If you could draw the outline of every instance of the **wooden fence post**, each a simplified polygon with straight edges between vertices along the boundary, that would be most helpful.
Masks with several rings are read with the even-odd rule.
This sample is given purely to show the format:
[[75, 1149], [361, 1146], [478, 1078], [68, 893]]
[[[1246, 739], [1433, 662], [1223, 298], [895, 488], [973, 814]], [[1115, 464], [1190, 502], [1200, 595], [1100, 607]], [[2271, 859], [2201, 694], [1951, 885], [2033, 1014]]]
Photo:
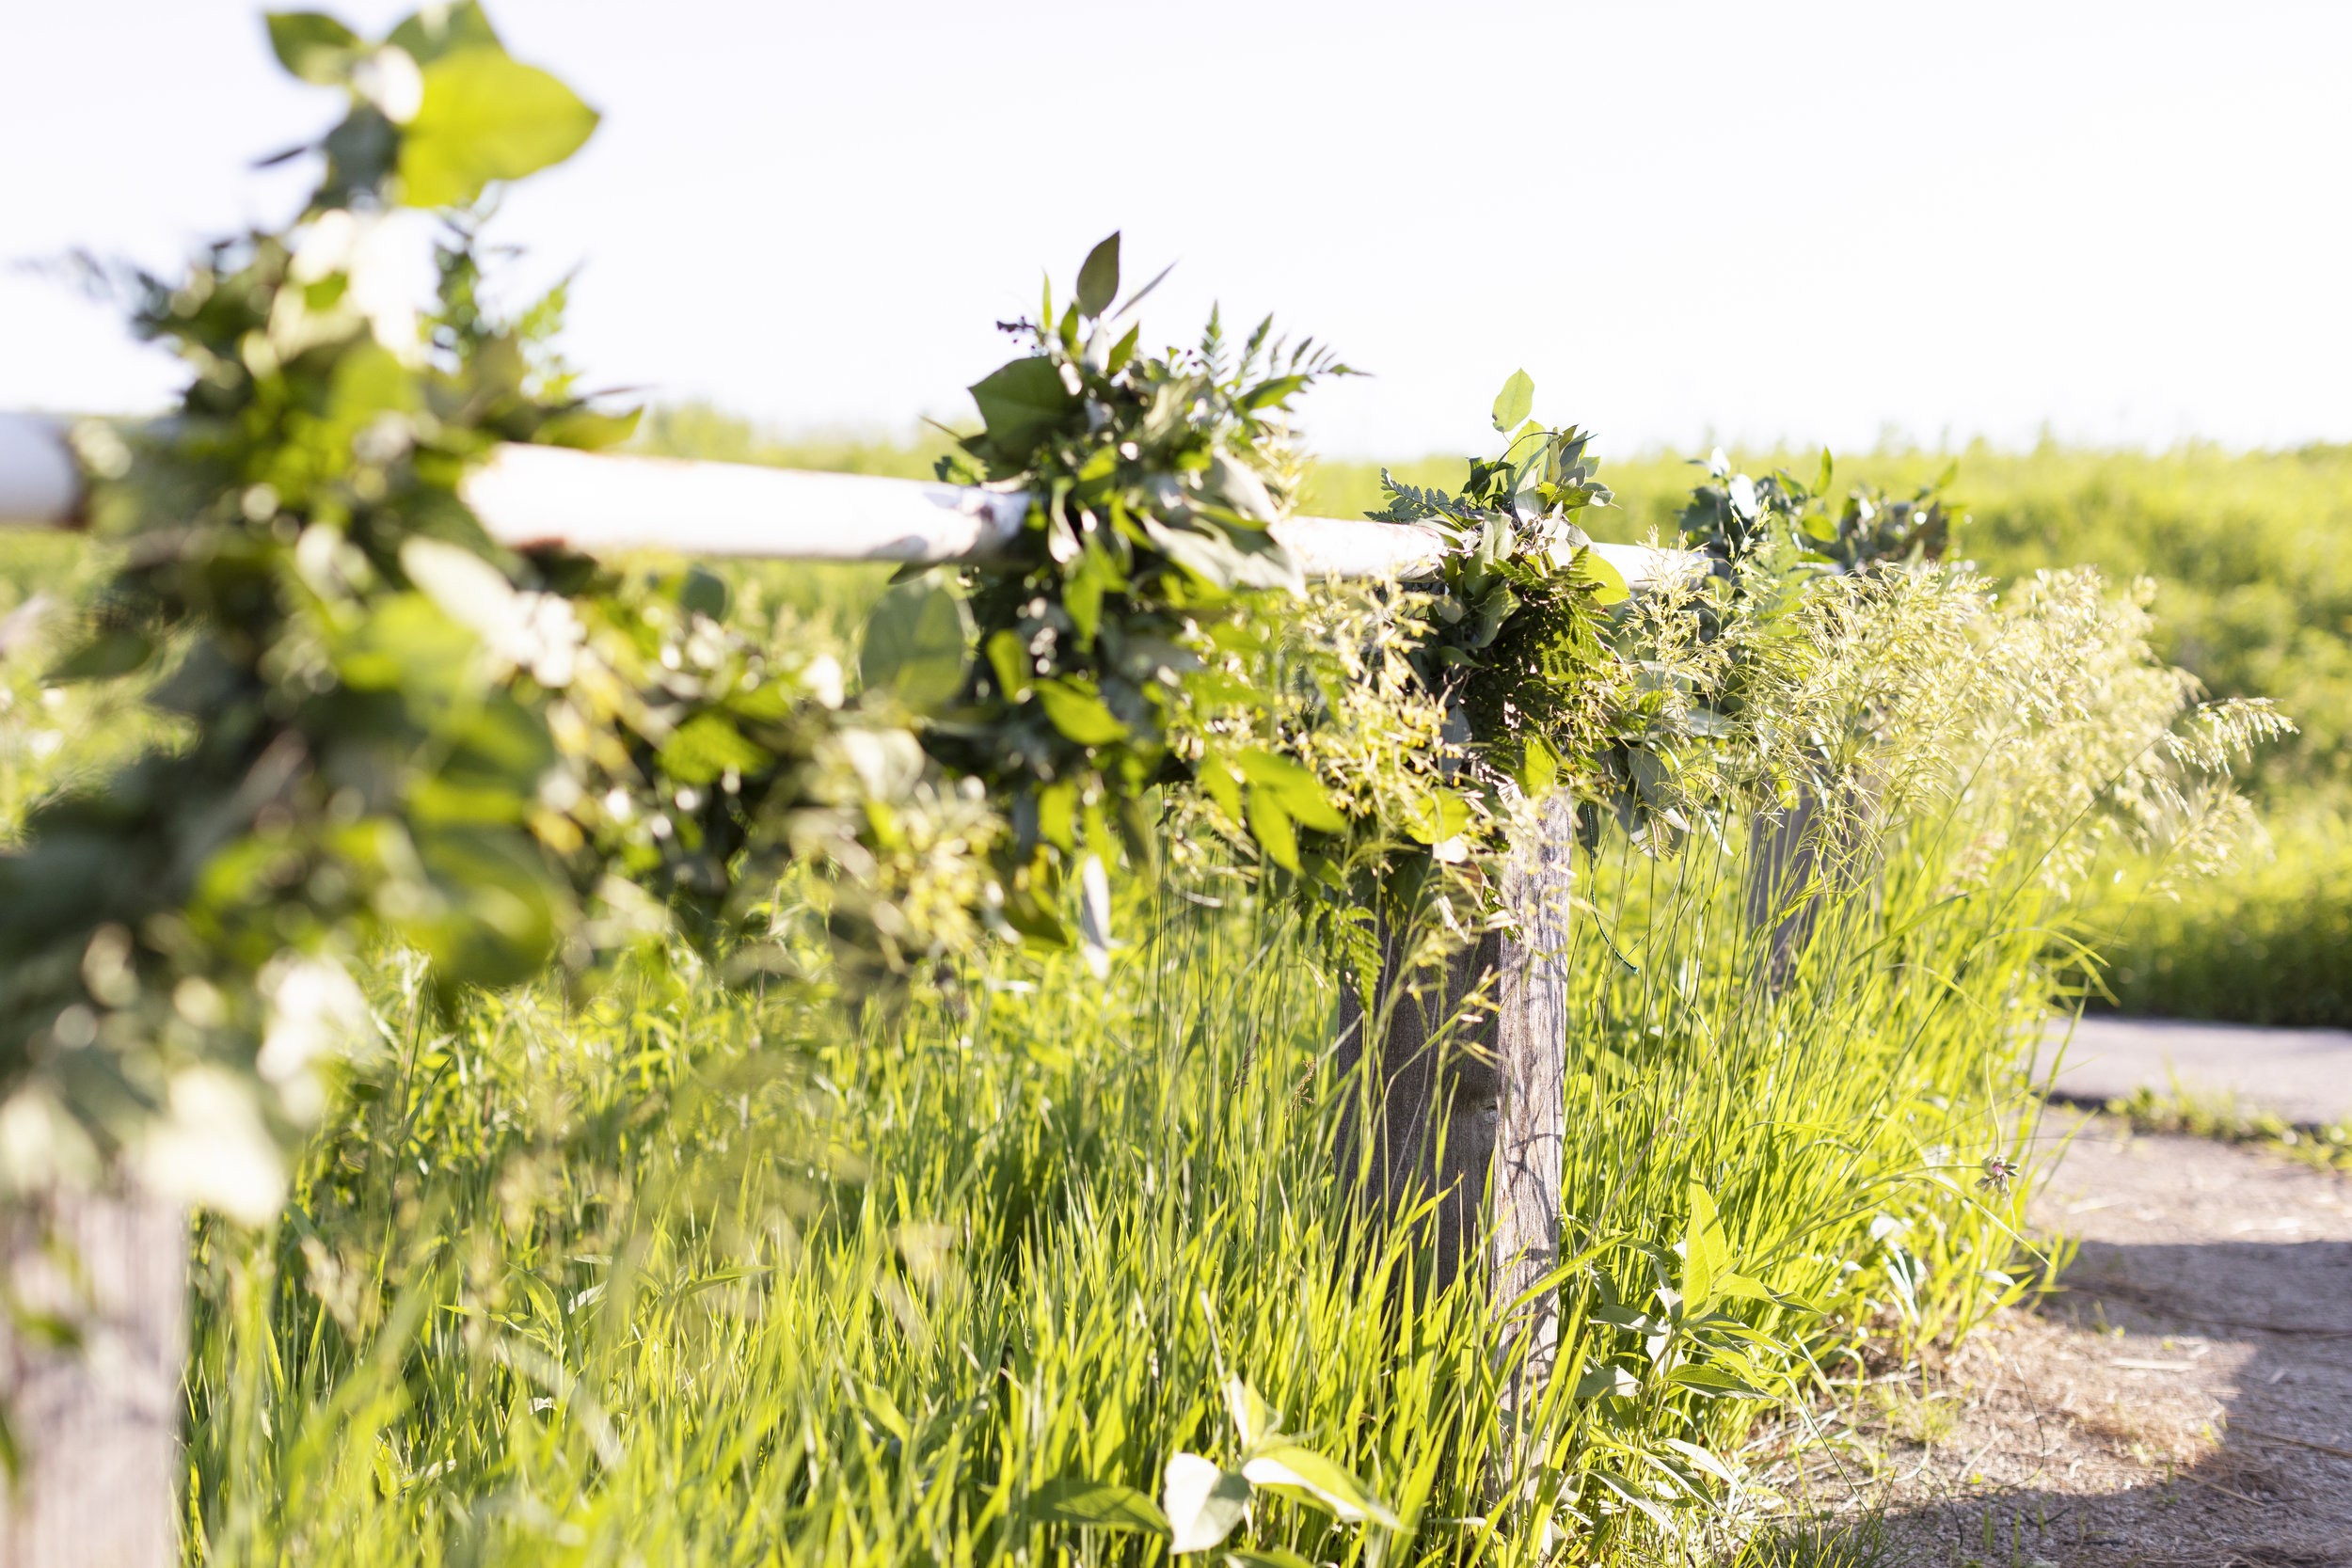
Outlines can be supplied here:
[[1493, 1153], [1490, 1291], [1499, 1313], [1497, 1356], [1509, 1374], [1503, 1395], [1506, 1422], [1514, 1426], [1540, 1402], [1558, 1353], [1557, 1291], [1545, 1290], [1515, 1307], [1558, 1263], [1565, 1122], [1565, 1078], [1569, 1026], [1566, 954], [1573, 932], [1572, 894], [1577, 806], [1566, 791], [1559, 791], [1543, 803], [1537, 832], [1515, 847], [1505, 872], [1503, 895], [1518, 926], [1502, 943], [1497, 1044], [1501, 1094]]
[[[1492, 932], [1439, 963], [1408, 974], [1403, 968], [1406, 938], [1384, 919], [1378, 933], [1383, 964], [1375, 994], [1393, 1003], [1376, 1053], [1376, 1074], [1369, 1085], [1353, 1087], [1340, 1125], [1337, 1152], [1343, 1182], [1362, 1179], [1357, 1199], [1371, 1213], [1389, 1217], [1438, 1195], [1441, 1197], [1429, 1227], [1434, 1258], [1428, 1282], [1441, 1288], [1455, 1279], [1467, 1257], [1475, 1257], [1479, 1207], [1486, 1186], [1501, 1097], [1491, 997], [1502, 951], [1502, 936]], [[1342, 987], [1336, 1063], [1343, 1079], [1360, 1063], [1379, 1017], [1365, 1014], [1353, 987]], [[1464, 1017], [1465, 1006], [1483, 988], [1490, 998], [1484, 1017]]]
[[[186, 1337], [187, 1217], [180, 1204], [133, 1190], [112, 1195], [56, 1190], [39, 1205], [11, 1209], [6, 1216], [5, 1263], [17, 1311], [0, 1323], [0, 1392], [20, 1461], [13, 1485], [0, 1490], [0, 1568], [169, 1568], [181, 1559], [176, 1506]], [[42, 1328], [68, 1328], [81, 1343], [60, 1343]]]
[[[1564, 790], [1545, 802], [1534, 832], [1512, 851], [1502, 892], [1519, 925], [1515, 935], [1491, 933], [1438, 968], [1407, 979], [1399, 974], [1401, 938], [1383, 927], [1380, 995], [1403, 989], [1379, 1050], [1378, 1078], [1368, 1087], [1377, 1125], [1366, 1131], [1353, 1103], [1343, 1119], [1339, 1148], [1344, 1177], [1363, 1162], [1366, 1207], [1387, 1214], [1436, 1194], [1433, 1284], [1449, 1284], [1465, 1265], [1483, 1259], [1497, 1324], [1497, 1363], [1512, 1370], [1504, 1407], [1514, 1422], [1540, 1398], [1557, 1354], [1557, 1303], [1549, 1291], [1518, 1302], [1557, 1264], [1565, 1138], [1565, 1070], [1568, 1021], [1565, 953], [1569, 941], [1576, 804]], [[1362, 1060], [1370, 1021], [1351, 991], [1343, 993], [1337, 1062], [1343, 1073]], [[1482, 991], [1489, 999], [1483, 1018], [1456, 1018]]]

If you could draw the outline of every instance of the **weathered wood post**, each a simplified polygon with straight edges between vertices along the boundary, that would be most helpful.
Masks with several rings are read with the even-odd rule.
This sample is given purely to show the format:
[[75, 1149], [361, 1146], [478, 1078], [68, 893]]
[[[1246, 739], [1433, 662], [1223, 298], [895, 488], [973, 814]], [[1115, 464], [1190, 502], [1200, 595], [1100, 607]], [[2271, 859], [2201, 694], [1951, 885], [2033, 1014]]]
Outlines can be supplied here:
[[1786, 986], [1810, 936], [1818, 910], [1818, 893], [1798, 897], [1817, 878], [1820, 857], [1821, 811], [1814, 789], [1801, 786], [1796, 800], [1773, 815], [1759, 814], [1752, 820], [1745, 897], [1747, 918], [1752, 930], [1768, 931], [1761, 977], [1764, 988], [1775, 994]]
[[1535, 832], [1512, 852], [1502, 891], [1518, 927], [1502, 942], [1497, 1051], [1501, 1095], [1493, 1154], [1491, 1233], [1488, 1238], [1492, 1300], [1501, 1314], [1497, 1353], [1509, 1376], [1504, 1394], [1506, 1419], [1518, 1424], [1541, 1401], [1558, 1353], [1557, 1292], [1547, 1289], [1519, 1303], [1556, 1265], [1560, 1248], [1565, 1125], [1565, 1068], [1569, 1032], [1567, 953], [1573, 934], [1572, 894], [1577, 807], [1565, 790], [1544, 801]]
[[1356, 1196], [1367, 1212], [1389, 1219], [1436, 1196], [1439, 1200], [1428, 1225], [1433, 1259], [1428, 1281], [1441, 1287], [1455, 1279], [1468, 1257], [1476, 1257], [1480, 1204], [1486, 1187], [1502, 1097], [1495, 999], [1503, 938], [1492, 932], [1438, 963], [1407, 974], [1406, 935], [1384, 921], [1379, 934], [1382, 966], [1375, 992], [1391, 1008], [1384, 1024], [1379, 1013], [1366, 1014], [1352, 987], [1342, 988], [1336, 1065], [1344, 1079], [1363, 1062], [1371, 1037], [1376, 1037], [1375, 1063], [1343, 1111], [1337, 1147], [1342, 1179], [1362, 1182]]
[[111, 1195], [54, 1190], [40, 1204], [8, 1213], [4, 1262], [15, 1309], [0, 1326], [0, 1393], [18, 1456], [18, 1472], [0, 1496], [0, 1568], [167, 1568], [181, 1560], [175, 1485], [181, 1467], [182, 1380], [186, 1352], [186, 1214], [179, 1204], [134, 1190]]
[[1371, 1212], [1391, 1216], [1433, 1196], [1431, 1284], [1449, 1285], [1465, 1267], [1480, 1267], [1496, 1323], [1493, 1354], [1502, 1385], [1503, 1428], [1491, 1467], [1499, 1492], [1519, 1470], [1521, 1441], [1549, 1383], [1559, 1351], [1557, 1291], [1536, 1289], [1559, 1260], [1565, 1124], [1565, 1087], [1569, 1022], [1567, 991], [1576, 807], [1564, 790], [1549, 798], [1506, 863], [1502, 895], [1518, 924], [1513, 934], [1492, 933], [1418, 975], [1401, 974], [1403, 938], [1384, 927], [1378, 996], [1396, 998], [1384, 1033], [1343, 987], [1335, 1062], [1343, 1076], [1364, 1060], [1366, 1034], [1379, 1034], [1376, 1076], [1359, 1086], [1343, 1119], [1339, 1150], [1343, 1180], [1363, 1173], [1359, 1199]]

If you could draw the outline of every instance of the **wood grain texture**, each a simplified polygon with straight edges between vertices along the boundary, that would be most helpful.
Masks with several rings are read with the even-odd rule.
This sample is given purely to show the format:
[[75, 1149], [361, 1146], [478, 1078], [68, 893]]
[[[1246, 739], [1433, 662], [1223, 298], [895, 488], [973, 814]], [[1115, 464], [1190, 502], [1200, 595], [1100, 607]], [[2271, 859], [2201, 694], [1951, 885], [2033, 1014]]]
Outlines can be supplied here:
[[1505, 1415], [1532, 1407], [1542, 1394], [1557, 1354], [1557, 1291], [1549, 1290], [1516, 1307], [1512, 1306], [1559, 1262], [1565, 1123], [1565, 1070], [1570, 1025], [1566, 954], [1573, 933], [1572, 895], [1576, 818], [1574, 802], [1564, 790], [1546, 801], [1538, 832], [1516, 849], [1506, 870], [1503, 893], [1519, 928], [1502, 942], [1496, 1054], [1501, 1093], [1493, 1156], [1491, 1231], [1488, 1237], [1492, 1299], [1499, 1313], [1497, 1353], [1506, 1382]]
[[[1425, 1280], [1440, 1288], [1456, 1277], [1466, 1259], [1475, 1255], [1501, 1095], [1495, 1066], [1494, 983], [1501, 954], [1501, 936], [1490, 933], [1443, 962], [1406, 972], [1399, 933], [1384, 923], [1378, 934], [1383, 959], [1377, 995], [1389, 999], [1385, 1032], [1376, 1014], [1367, 1017], [1351, 986], [1342, 985], [1337, 1065], [1351, 1096], [1342, 1119], [1337, 1151], [1343, 1181], [1360, 1182], [1357, 1196], [1366, 1212], [1385, 1218], [1439, 1194], [1425, 1239], [1432, 1256]], [[1377, 1071], [1366, 1082], [1353, 1078], [1368, 1033], [1378, 1033]]]
[[9, 1282], [24, 1309], [75, 1328], [81, 1348], [60, 1347], [0, 1321], [0, 1390], [25, 1469], [14, 1489], [0, 1487], [0, 1568], [167, 1568], [181, 1560], [175, 1510], [186, 1338], [186, 1217], [180, 1206], [140, 1194], [123, 1196], [61, 1192], [11, 1212], [6, 1244]]

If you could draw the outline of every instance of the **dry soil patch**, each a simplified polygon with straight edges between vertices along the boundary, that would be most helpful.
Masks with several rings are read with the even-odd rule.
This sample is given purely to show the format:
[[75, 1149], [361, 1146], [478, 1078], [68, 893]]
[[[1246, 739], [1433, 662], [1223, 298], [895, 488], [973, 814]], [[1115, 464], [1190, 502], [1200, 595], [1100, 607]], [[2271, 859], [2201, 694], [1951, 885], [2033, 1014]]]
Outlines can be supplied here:
[[2039, 1227], [2079, 1235], [2082, 1248], [2059, 1292], [2033, 1307], [2008, 1310], [1933, 1371], [1865, 1389], [1844, 1439], [1781, 1478], [1786, 1491], [1863, 1513], [1884, 1508], [1877, 1524], [1849, 1526], [1847, 1545], [1900, 1564], [2243, 1564], [2269, 1568], [2352, 1565], [2352, 1180], [2241, 1148], [2184, 1137], [2138, 1136], [2110, 1118], [2053, 1112], [2051, 1133], [2072, 1139], [2033, 1202]]

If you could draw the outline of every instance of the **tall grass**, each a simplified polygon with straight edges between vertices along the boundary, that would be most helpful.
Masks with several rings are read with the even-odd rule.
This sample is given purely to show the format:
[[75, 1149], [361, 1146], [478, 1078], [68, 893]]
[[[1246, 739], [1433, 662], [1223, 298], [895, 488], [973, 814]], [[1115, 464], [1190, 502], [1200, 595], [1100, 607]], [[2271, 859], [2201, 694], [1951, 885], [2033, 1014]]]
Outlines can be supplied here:
[[[2023, 1190], [1986, 1177], [2023, 1158], [2031, 1112], [2016, 1057], [2051, 999], [2050, 937], [2068, 918], [2053, 866], [2170, 712], [2162, 681], [2130, 685], [2129, 616], [2077, 581], [2002, 623], [1965, 582], [1932, 577], [1836, 607], [1747, 688], [1756, 713], [1868, 721], [1873, 785], [1803, 888], [1810, 934], [1784, 971], [1747, 907], [1756, 844], [1736, 811], [1661, 861], [1612, 838], [1581, 863], [1570, 1062], [1557, 1372], [1506, 1446], [1491, 1313], [1475, 1275], [1433, 1292], [1422, 1232], [1356, 1218], [1332, 1152], [1350, 1085], [1334, 1077], [1328, 963], [1240, 863], [1205, 854], [1189, 879], [1123, 886], [1117, 926], [1133, 942], [1102, 983], [1074, 961], [999, 952], [897, 1016], [851, 1023], [817, 991], [727, 992], [681, 955], [649, 952], [586, 1004], [529, 989], [434, 1014], [413, 967], [388, 954], [374, 976], [385, 1047], [349, 1074], [283, 1223], [265, 1236], [211, 1224], [201, 1235], [190, 1407], [190, 1559], [207, 1562], [1146, 1562], [1165, 1556], [1156, 1539], [1042, 1522], [1031, 1503], [1044, 1482], [1074, 1476], [1154, 1493], [1173, 1453], [1238, 1459], [1221, 1389], [1238, 1376], [1397, 1511], [1393, 1534], [1263, 1491], [1235, 1544], [1270, 1560], [1526, 1562], [1560, 1554], [1647, 1561], [1727, 1543], [1744, 1524], [1788, 1512], [1772, 1465], [1796, 1428], [1763, 1421], [2017, 1298], [2037, 1265], [2015, 1230]], [[1931, 688], [1921, 673], [1975, 657], [1972, 674]]]
[[[1506, 1418], [1490, 1304], [1476, 1275], [1432, 1291], [1422, 1232], [1358, 1216], [1333, 1152], [1350, 1085], [1333, 1073], [1330, 963], [1226, 847], [1201, 844], [1158, 884], [1122, 883], [1116, 927], [1130, 944], [1100, 983], [1079, 962], [998, 950], [926, 990], [903, 1014], [850, 1019], [815, 984], [729, 990], [681, 951], [648, 949], [585, 998], [532, 987], [437, 1011], [410, 957], [383, 954], [370, 975], [383, 1044], [345, 1073], [281, 1224], [261, 1234], [208, 1220], [199, 1233], [188, 1412], [187, 1556], [192, 1562], [1143, 1562], [1166, 1556], [1156, 1539], [1043, 1522], [1031, 1503], [1043, 1482], [1078, 1476], [1153, 1493], [1172, 1453], [1238, 1457], [1221, 1390], [1238, 1376], [1395, 1509], [1403, 1529], [1341, 1524], [1294, 1497], [1262, 1492], [1234, 1544], [1274, 1561], [1660, 1560], [1727, 1544], [1746, 1525], [1803, 1509], [1776, 1489], [1806, 1402], [2015, 1299], [2042, 1265], [2017, 1233], [2032, 1103], [2019, 1068], [2081, 916], [2070, 899], [2102, 838], [2180, 827], [2189, 802], [2154, 775], [2181, 689], [2146, 663], [2137, 614], [2078, 578], [2037, 584], [1999, 612], [1968, 579], [1930, 573], [1820, 594], [1804, 618], [1744, 642], [1731, 743], [1686, 754], [1690, 831], [1671, 858], [1645, 857], [1612, 830], [1580, 864], [1566, 1104], [1556, 1377]], [[0, 741], [22, 794], [109, 744], [103, 718], [10, 662]], [[1751, 919], [1757, 833], [1794, 759], [1824, 775], [1814, 866]], [[841, 636], [871, 581], [741, 574], [746, 624], [806, 645]], [[1715, 649], [1658, 648], [1674, 703], [1732, 677]], [[787, 888], [778, 916], [818, 974], [822, 942]], [[1799, 912], [1805, 936], [1783, 964], [1772, 931]]]
[[[1152, 1493], [1172, 1451], [1232, 1452], [1219, 1387], [1236, 1374], [1396, 1506], [1411, 1529], [1402, 1560], [1529, 1560], [1541, 1532], [1486, 1530], [1498, 1375], [1475, 1284], [1424, 1296], [1411, 1235], [1353, 1231], [1333, 1167], [1332, 996], [1293, 930], [1236, 890], [1214, 911], [1168, 894], [1133, 913], [1149, 932], [1100, 987], [1075, 963], [1007, 958], [949, 1005], [853, 1033], [797, 1001], [725, 995], [685, 964], [632, 974], [586, 1009], [519, 992], [436, 1020], [396, 962], [379, 976], [391, 1044], [353, 1080], [274, 1236], [209, 1227], [199, 1246], [198, 1351], [190, 1395], [192, 1559], [206, 1561], [795, 1561], [1148, 1560], [1158, 1546], [1026, 1523], [1027, 1495], [1057, 1476], [1117, 1481]], [[1592, 1028], [1576, 1042], [1565, 1179], [1572, 1245], [1608, 1244], [1564, 1290], [1569, 1354], [1540, 1462], [1578, 1534], [1630, 1549], [1659, 1533], [1599, 1472], [1695, 1533], [1734, 1499], [1664, 1442], [1694, 1440], [1744, 1478], [1740, 1448], [1759, 1405], [1677, 1385], [1624, 1308], [1658, 1315], [1696, 1182], [1718, 1200], [1734, 1266], [1829, 1313], [1742, 1303], [1750, 1328], [1806, 1348], [1829, 1376], [1966, 1323], [2023, 1289], [2008, 1203], [1974, 1192], [1977, 1160], [2016, 1151], [2016, 1081], [1999, 1022], [2032, 1002], [2033, 943], [1953, 927], [1918, 953], [1967, 946], [2001, 989], [1956, 997], [1925, 961], [1894, 969], [1856, 951], [1885, 926], [1859, 895], [1840, 901], [1793, 986], [1775, 1003], [1739, 975], [1740, 857], [1712, 851], [1661, 867], [1612, 856], [1594, 868], [1597, 898], [1629, 972], [1595, 937], [1576, 956]], [[1249, 1540], [1352, 1562], [1381, 1543], [1290, 1502], [1261, 1503]], [[1817, 1389], [1812, 1370], [1755, 1349], [1702, 1356], [1764, 1393]], [[1627, 1397], [1565, 1388], [1616, 1364]]]

